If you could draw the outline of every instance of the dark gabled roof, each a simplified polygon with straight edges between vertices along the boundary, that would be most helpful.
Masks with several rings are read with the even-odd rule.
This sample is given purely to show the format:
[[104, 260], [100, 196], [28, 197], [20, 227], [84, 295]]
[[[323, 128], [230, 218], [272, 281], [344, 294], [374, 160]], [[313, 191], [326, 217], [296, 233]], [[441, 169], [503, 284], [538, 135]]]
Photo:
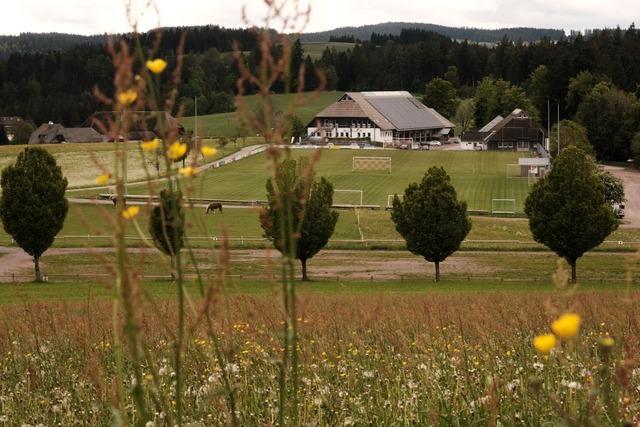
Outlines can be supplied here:
[[104, 142], [104, 137], [93, 128], [63, 128], [62, 134], [66, 142]]
[[420, 102], [407, 91], [387, 91], [385, 92], [346, 92], [337, 103], [332, 104], [316, 115], [316, 118], [368, 118], [383, 130], [406, 130], [451, 128], [455, 126], [435, 110], [426, 106]]
[[61, 142], [68, 142], [72, 143], [83, 142], [104, 142], [104, 137], [95, 130], [91, 128], [66, 128], [60, 124], [47, 123], [38, 127], [31, 135], [28, 144], [45, 144]]
[[498, 115], [488, 123], [484, 126], [482, 128], [478, 129], [478, 132], [488, 132], [492, 131], [495, 126], [499, 123], [505, 119], [500, 115]]
[[530, 129], [532, 133], [534, 129], [540, 129], [539, 124], [525, 111], [520, 109], [516, 109], [505, 117], [498, 116], [486, 125], [480, 129], [465, 132], [462, 136], [462, 141], [487, 142], [497, 135], [505, 135], [501, 131], [510, 129], [514, 129], [508, 132], [509, 137], [513, 137], [513, 131], [522, 132], [515, 129]]

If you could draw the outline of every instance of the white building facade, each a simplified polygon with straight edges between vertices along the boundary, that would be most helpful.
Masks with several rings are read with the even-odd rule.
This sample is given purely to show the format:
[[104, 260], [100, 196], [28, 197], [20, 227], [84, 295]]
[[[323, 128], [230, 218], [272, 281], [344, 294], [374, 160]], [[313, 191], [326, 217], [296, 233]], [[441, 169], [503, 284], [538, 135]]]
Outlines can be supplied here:
[[454, 125], [434, 110], [423, 105], [408, 92], [399, 91], [389, 92], [347, 92], [337, 101], [318, 114], [307, 126], [307, 136], [321, 138], [325, 140], [367, 140], [387, 144], [410, 141], [418, 143], [433, 140], [445, 140], [451, 133]]

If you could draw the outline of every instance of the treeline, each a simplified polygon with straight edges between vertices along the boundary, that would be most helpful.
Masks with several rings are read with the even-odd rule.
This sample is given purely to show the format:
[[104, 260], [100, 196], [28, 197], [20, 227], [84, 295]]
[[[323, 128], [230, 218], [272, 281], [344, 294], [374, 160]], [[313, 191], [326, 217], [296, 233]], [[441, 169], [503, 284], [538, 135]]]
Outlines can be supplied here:
[[[292, 58], [292, 70], [304, 63], [306, 68], [305, 89], [315, 88], [318, 81], [315, 70], [320, 70], [326, 75], [327, 89], [346, 91], [382, 90], [405, 90], [422, 94], [427, 84], [437, 77], [449, 81], [459, 99], [475, 98], [474, 111], [469, 113], [470, 104], [465, 102], [466, 117], [474, 118], [478, 127], [498, 114], [506, 114], [513, 105], [528, 109], [546, 120], [547, 103], [559, 105], [561, 119], [578, 119], [587, 129], [597, 154], [603, 159], [626, 160], [630, 153], [628, 138], [635, 132], [637, 96], [640, 92], [640, 32], [632, 25], [628, 30], [616, 29], [592, 31], [586, 36], [578, 34], [556, 41], [545, 39], [537, 43], [512, 42], [505, 38], [495, 46], [459, 41], [430, 31], [406, 29], [395, 34], [374, 34], [369, 41], [355, 44], [352, 49], [341, 51], [328, 47], [319, 59], [314, 61], [306, 54], [300, 40], [295, 41]], [[19, 116], [39, 124], [50, 120], [69, 125], [79, 125], [94, 111], [100, 108], [92, 92], [96, 85], [106, 93], [112, 93], [113, 66], [104, 48], [96, 44], [43, 53], [14, 53], [0, 62], [0, 116]], [[255, 69], [261, 58], [252, 30], [227, 30], [216, 27], [186, 28], [183, 80], [179, 89], [186, 116], [194, 113], [194, 98], [198, 96], [198, 112], [202, 114], [232, 111], [238, 70], [230, 52], [234, 40], [238, 40], [248, 66]], [[160, 50], [171, 66], [176, 63], [174, 49], [180, 40], [181, 29], [166, 29]], [[450, 89], [434, 85], [431, 98], [433, 106]], [[453, 117], [455, 103], [444, 102], [443, 108], [449, 117]], [[602, 114], [588, 112], [585, 102], [602, 107]], [[297, 73], [292, 73], [290, 87], [296, 89]], [[142, 41], [145, 46], [151, 43], [150, 34], [143, 34]], [[275, 93], [284, 91], [285, 85], [279, 84], [273, 87]], [[551, 114], [551, 124], [555, 123], [557, 114]], [[275, 47], [273, 53], [276, 57], [281, 50]]]
[[[21, 44], [13, 52], [0, 61], [0, 116], [19, 116], [38, 124], [49, 121], [60, 122], [68, 126], [82, 124], [91, 113], [101, 108], [92, 91], [96, 86], [109, 95], [113, 90], [113, 66], [105, 48], [106, 36], [89, 37], [54, 34], [20, 36]], [[175, 64], [175, 52], [183, 32], [187, 34], [185, 41], [184, 69], [180, 93], [185, 102], [186, 114], [193, 114], [194, 107], [193, 98], [199, 96], [199, 111], [203, 114], [231, 111], [234, 107], [232, 98], [237, 76], [234, 68], [232, 55], [219, 52], [231, 52], [235, 40], [242, 51], [256, 51], [256, 38], [252, 29], [226, 29], [216, 26], [205, 26], [192, 28], [163, 28], [158, 55], [167, 58], [171, 64]], [[145, 48], [150, 47], [154, 39], [154, 31], [140, 34], [140, 41]], [[118, 35], [115, 40], [124, 39], [133, 47], [134, 41], [132, 35]]]
[[[180, 27], [166, 27], [162, 29], [162, 39], [159, 47], [161, 52], [174, 51], [183, 33], [189, 34], [185, 41], [185, 51], [190, 52], [203, 52], [211, 48], [224, 52], [232, 51], [234, 40], [238, 43], [241, 50], [251, 50], [255, 45], [255, 30], [241, 28], [235, 29], [222, 27], [215, 25]], [[17, 36], [0, 36], [0, 59], [8, 57], [11, 53], [46, 53], [54, 51], [63, 51], [80, 46], [104, 46], [111, 36], [115, 40], [125, 39], [133, 46], [133, 34], [118, 34], [109, 36], [105, 34], [85, 36], [73, 34], [55, 33], [23, 33]], [[143, 46], [150, 46], [155, 39], [156, 31], [152, 30], [139, 34]]]
[[565, 35], [563, 30], [525, 27], [519, 27], [496, 29], [484, 29], [468, 27], [453, 27], [424, 23], [391, 22], [353, 27], [343, 27], [321, 32], [302, 34], [302, 42], [324, 42], [339, 39], [343, 37], [362, 40], [370, 40], [372, 33], [398, 35], [405, 29], [414, 29], [433, 32], [455, 40], [466, 40], [477, 43], [497, 43], [505, 38], [512, 41], [535, 42], [545, 38], [552, 40], [559, 40]]

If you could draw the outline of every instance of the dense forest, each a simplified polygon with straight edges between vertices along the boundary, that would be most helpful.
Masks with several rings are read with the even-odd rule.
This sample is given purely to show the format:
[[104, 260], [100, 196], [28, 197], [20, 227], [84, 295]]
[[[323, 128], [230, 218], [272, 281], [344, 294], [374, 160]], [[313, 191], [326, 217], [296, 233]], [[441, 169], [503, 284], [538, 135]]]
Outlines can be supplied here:
[[[317, 82], [316, 69], [325, 72], [329, 90], [405, 90], [425, 95], [425, 85], [435, 79], [447, 79], [458, 99], [474, 99], [472, 116], [478, 126], [499, 114], [507, 113], [513, 105], [529, 109], [542, 119], [546, 119], [547, 103], [559, 108], [561, 119], [577, 120], [585, 127], [598, 155], [604, 159], [625, 160], [630, 154], [630, 140], [637, 131], [640, 120], [640, 32], [633, 26], [628, 29], [592, 30], [588, 35], [574, 34], [556, 41], [545, 38], [535, 43], [514, 42], [505, 37], [494, 46], [456, 40], [430, 31], [408, 28], [396, 34], [376, 33], [345, 52], [329, 48], [315, 61], [304, 54], [304, 45], [295, 41], [292, 66], [307, 65], [306, 89], [313, 88]], [[92, 93], [95, 85], [110, 94], [113, 69], [104, 47], [99, 44], [81, 44], [67, 49], [42, 52], [15, 52], [0, 60], [0, 116], [19, 116], [38, 124], [49, 120], [69, 125], [80, 125], [94, 110], [101, 109]], [[181, 101], [187, 115], [193, 114], [193, 97], [198, 96], [198, 109], [202, 114], [232, 111], [237, 73], [231, 51], [233, 40], [237, 40], [250, 68], [258, 64], [259, 56], [252, 30], [227, 30], [219, 27], [170, 28], [164, 31], [160, 54], [172, 64], [176, 62], [174, 50], [182, 32], [186, 33], [183, 80], [180, 87]], [[142, 34], [142, 45], [149, 46], [151, 33]], [[446, 109], [450, 116], [455, 110], [448, 103]], [[438, 100], [437, 89], [429, 99]], [[557, 114], [551, 114], [551, 124], [555, 123]], [[283, 87], [274, 87], [276, 93]]]
[[453, 27], [424, 23], [390, 22], [377, 24], [354, 27], [343, 27], [321, 32], [306, 33], [301, 36], [303, 42], [325, 42], [333, 40], [369, 40], [372, 34], [376, 33], [380, 34], [399, 35], [403, 30], [414, 29], [433, 32], [455, 40], [465, 40], [478, 43], [497, 43], [505, 38], [513, 41], [534, 42], [546, 38], [552, 40], [559, 40], [565, 35], [563, 30], [522, 27], [495, 29], [485, 29], [466, 27]]

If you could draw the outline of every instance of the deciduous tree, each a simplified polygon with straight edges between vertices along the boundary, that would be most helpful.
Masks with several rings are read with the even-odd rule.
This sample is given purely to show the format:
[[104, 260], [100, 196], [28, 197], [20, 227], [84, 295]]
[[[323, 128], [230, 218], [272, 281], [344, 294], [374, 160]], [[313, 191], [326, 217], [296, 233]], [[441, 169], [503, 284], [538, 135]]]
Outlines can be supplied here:
[[52, 244], [58, 232], [62, 229], [68, 210], [68, 204], [65, 194], [67, 186], [67, 179], [63, 177], [62, 172], [52, 155], [42, 148], [27, 148], [17, 156], [16, 163], [3, 169], [1, 179], [2, 195], [0, 199], [0, 215], [5, 230], [24, 251], [33, 257], [35, 270], [35, 281], [41, 281], [40, 260], [41, 256]]
[[425, 88], [424, 102], [428, 107], [433, 108], [441, 114], [447, 117], [452, 117], [455, 113], [458, 105], [460, 101], [457, 97], [455, 87], [448, 81], [441, 78], [435, 78], [428, 83]]
[[440, 281], [440, 263], [459, 249], [460, 245], [471, 229], [471, 223], [467, 215], [467, 207], [466, 202], [458, 200], [456, 191], [451, 183], [448, 175], [442, 167], [431, 167], [424, 176], [420, 184], [413, 183], [405, 190], [403, 200], [396, 195], [393, 200], [393, 206], [391, 217], [398, 232], [402, 235], [406, 242], [408, 250], [415, 254], [423, 256], [427, 261], [435, 263], [435, 280]]
[[[279, 165], [279, 169], [276, 174], [275, 182], [270, 178], [266, 184], [268, 204], [261, 213], [260, 220], [265, 236], [273, 241], [275, 247], [285, 256], [295, 253], [295, 258], [301, 261], [303, 280], [308, 280], [307, 269], [307, 260], [311, 258], [325, 246], [332, 235], [338, 218], [338, 213], [331, 208], [333, 203], [333, 185], [323, 177], [316, 181], [313, 172], [309, 172], [307, 159], [303, 157], [298, 160], [287, 159]], [[293, 231], [287, 235], [287, 230]]]
[[[587, 131], [584, 126], [574, 121], [568, 120], [562, 120], [560, 123], [560, 149], [563, 150], [571, 146], [576, 146], [588, 154], [595, 158], [596, 154], [594, 149], [587, 137]], [[550, 139], [549, 143], [551, 156], [554, 157], [558, 155], [558, 125], [557, 123], [552, 126], [550, 133]]]
[[592, 157], [576, 147], [570, 147], [560, 153], [554, 162], [554, 166], [550, 173], [536, 183], [525, 202], [525, 212], [529, 220], [529, 226], [535, 240], [548, 247], [570, 264], [572, 272], [572, 282], [576, 282], [576, 262], [586, 252], [599, 245], [618, 225], [611, 206], [605, 199], [605, 189]]
[[160, 194], [160, 203], [152, 209], [149, 222], [149, 232], [156, 247], [162, 252], [171, 257], [171, 274], [173, 279], [175, 274], [176, 264], [176, 257], [182, 248], [184, 243], [185, 221], [185, 215], [182, 206], [182, 194], [178, 191], [171, 191], [164, 189]]

